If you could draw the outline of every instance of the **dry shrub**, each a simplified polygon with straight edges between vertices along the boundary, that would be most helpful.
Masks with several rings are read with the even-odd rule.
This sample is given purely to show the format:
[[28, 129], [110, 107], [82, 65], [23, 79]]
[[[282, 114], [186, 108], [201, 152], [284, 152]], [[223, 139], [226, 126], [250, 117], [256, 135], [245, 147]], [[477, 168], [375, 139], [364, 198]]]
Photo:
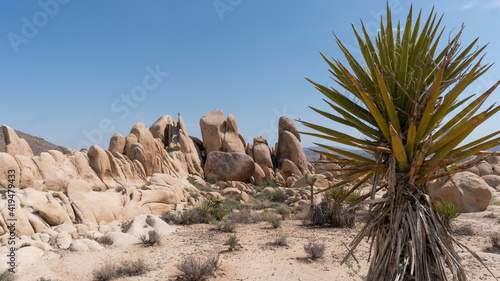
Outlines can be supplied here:
[[226, 241], [224, 244], [225, 245], [226, 245], [230, 248], [227, 250], [232, 251], [242, 246], [241, 245], [239, 242], [239, 240], [235, 235], [231, 235]]
[[236, 228], [237, 224], [233, 219], [224, 219], [220, 225], [219, 230], [226, 233], [234, 233]]
[[270, 245], [274, 246], [283, 247], [287, 247], [289, 246], [288, 241], [288, 237], [286, 234], [282, 233], [278, 233], [275, 238], [275, 240], [269, 243]]
[[457, 228], [452, 232], [456, 235], [463, 236], [474, 236], [475, 234], [474, 230], [473, 230], [472, 226], [467, 224], [468, 225], [466, 225], [461, 226]]
[[354, 226], [355, 222], [354, 210], [347, 211], [345, 205], [343, 204], [338, 205], [335, 209], [333, 208], [336, 204], [336, 201], [324, 200], [318, 205], [311, 205], [306, 221], [313, 225], [320, 226], [329, 225], [333, 227], [338, 227], [342, 228], [347, 227], [351, 228]]
[[492, 235], [491, 238], [492, 246], [497, 249], [500, 249], [500, 234], [497, 233], [497, 234]]
[[210, 256], [203, 260], [198, 257], [191, 256], [184, 259], [177, 265], [177, 268], [183, 273], [182, 280], [189, 281], [202, 281], [207, 280], [208, 276], [213, 276], [215, 272], [219, 266], [219, 258], [218, 254], [213, 256]]
[[276, 214], [270, 213], [271, 214], [266, 214], [263, 219], [267, 222], [269, 222], [275, 230], [281, 226], [282, 218], [281, 216]]
[[252, 224], [257, 223], [262, 221], [262, 218], [260, 214], [253, 210], [245, 208], [241, 211], [237, 213], [235, 213], [232, 217], [233, 220], [238, 223], [248, 224]]
[[93, 272], [94, 278], [95, 281], [105, 281], [109, 280], [116, 279], [127, 276], [137, 276], [145, 273], [148, 269], [146, 265], [142, 259], [138, 259], [134, 261], [125, 261], [120, 265], [115, 264], [108, 261], [102, 267], [98, 269]]
[[304, 249], [310, 259], [315, 260], [323, 257], [325, 249], [325, 245], [326, 244], [313, 241], [309, 241], [308, 243], [304, 245]]

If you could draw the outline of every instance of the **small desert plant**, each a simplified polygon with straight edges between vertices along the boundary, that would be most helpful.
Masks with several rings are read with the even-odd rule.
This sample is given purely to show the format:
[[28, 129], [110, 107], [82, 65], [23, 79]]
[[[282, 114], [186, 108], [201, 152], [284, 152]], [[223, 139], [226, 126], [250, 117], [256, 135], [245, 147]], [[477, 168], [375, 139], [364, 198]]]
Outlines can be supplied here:
[[0, 281], [14, 281], [15, 279], [15, 275], [7, 270], [6, 270], [0, 274]]
[[198, 208], [195, 208], [188, 210], [180, 214], [178, 218], [178, 224], [187, 225], [202, 223], [208, 223], [209, 221], [209, 216], [204, 213]]
[[456, 218], [460, 215], [460, 207], [458, 203], [450, 201], [444, 201], [440, 200], [435, 202], [436, 209], [438, 213], [439, 213], [444, 224], [447, 229], [450, 230], [451, 228], [451, 221]]
[[209, 175], [206, 179], [207, 182], [211, 184], [215, 184], [218, 180], [218, 177], [214, 175]]
[[195, 199], [198, 199], [200, 196], [200, 194], [195, 192], [189, 192], [190, 196]]
[[199, 190], [202, 191], [211, 192], [215, 190], [211, 187], [210, 183], [206, 183], [206, 185], [204, 186], [196, 184], [193, 185]]
[[474, 230], [472, 229], [471, 225], [464, 225], [460, 227], [459, 227], [452, 232], [456, 235], [465, 236], [474, 236], [475, 234]]
[[281, 226], [281, 222], [282, 220], [281, 216], [275, 215], [269, 215], [264, 219], [268, 222], [271, 223], [272, 227], [275, 229], [279, 228]]
[[490, 218], [494, 219], [497, 218], [497, 215], [493, 213], [488, 213], [490, 214], [487, 214], [483, 217], [486, 218]]
[[271, 179], [265, 179], [267, 180], [260, 181], [258, 182], [258, 186], [261, 187], [274, 187], [276, 186], [274, 181]]
[[342, 186], [339, 186], [329, 190], [330, 191], [325, 192], [325, 197], [330, 200], [338, 200], [342, 198], [348, 191], [344, 186], [345, 185], [340, 185]]
[[493, 246], [495, 248], [500, 249], [500, 234], [497, 233], [491, 236], [492, 247]]
[[239, 201], [232, 199], [227, 199], [223, 204], [224, 209], [228, 211], [229, 212], [235, 209], [237, 209], [237, 210], [241, 209], [241, 203]]
[[273, 246], [284, 247], [288, 247], [288, 237], [286, 234], [282, 233], [278, 233], [275, 238], [275, 240], [269, 243], [269, 244]]
[[221, 221], [227, 214], [227, 212], [223, 207], [219, 206], [221, 207], [214, 208], [214, 209], [211, 214], [216, 220]]
[[207, 280], [208, 276], [213, 276], [215, 272], [219, 266], [219, 255], [215, 256], [210, 256], [203, 260], [198, 257], [191, 256], [182, 260], [176, 267], [183, 273], [183, 280], [188, 281], [202, 281]]
[[231, 233], [235, 232], [235, 227], [236, 229], [237, 223], [232, 219], [224, 219], [219, 225], [218, 229], [226, 233]]
[[239, 212], [232, 215], [231, 219], [238, 223], [248, 224], [252, 224], [257, 223], [262, 221], [262, 218], [260, 214], [253, 210], [246, 208], [243, 209], [243, 210]]
[[304, 249], [310, 259], [315, 260], [323, 257], [325, 249], [325, 244], [317, 242], [311, 241], [308, 242], [308, 243], [304, 245]]
[[109, 280], [116, 279], [127, 276], [137, 276], [142, 274], [147, 271], [147, 267], [142, 259], [138, 259], [134, 261], [124, 261], [120, 266], [114, 263], [106, 262], [102, 267], [97, 270], [93, 271], [94, 279], [96, 281], [105, 281]]
[[291, 213], [291, 209], [287, 206], [285, 205], [281, 205], [277, 208], [277, 212], [280, 214], [285, 215], [289, 215]]
[[162, 237], [162, 236], [159, 232], [155, 230], [150, 230], [147, 235], [144, 235], [140, 237], [141, 242], [144, 247], [148, 247], [160, 244]]
[[270, 193], [270, 200], [274, 202], [285, 202], [288, 198], [288, 196], [282, 191], [278, 189], [279, 190], [273, 191], [275, 192]]
[[362, 280], [364, 281], [368, 278], [366, 276], [360, 275], [361, 266], [358, 264], [357, 263], [357, 268], [353, 268], [355, 267], [348, 261], [345, 262], [345, 263], [348, 269], [349, 269], [348, 274], [351, 277], [358, 277]]
[[161, 218], [162, 219], [169, 224], [179, 224], [180, 220], [179, 216], [176, 214], [170, 213], [166, 213], [168, 214], [164, 214]]
[[228, 245], [229, 249], [227, 250], [232, 251], [236, 249], [241, 246], [239, 242], [239, 240], [235, 235], [231, 235], [226, 241], [224, 244], [224, 245]]
[[[42, 278], [37, 279], [37, 281], [54, 281], [52, 279], [48, 278], [40, 277]], [[1, 278], [0, 280], [2, 280]]]

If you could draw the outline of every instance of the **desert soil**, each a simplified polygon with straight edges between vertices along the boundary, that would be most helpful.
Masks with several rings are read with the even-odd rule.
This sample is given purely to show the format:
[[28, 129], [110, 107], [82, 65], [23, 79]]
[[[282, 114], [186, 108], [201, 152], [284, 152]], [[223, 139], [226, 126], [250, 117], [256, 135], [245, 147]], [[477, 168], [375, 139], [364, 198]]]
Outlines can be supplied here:
[[[52, 280], [93, 280], [93, 271], [111, 262], [115, 263], [142, 258], [150, 268], [149, 272], [140, 276], [122, 278], [116, 280], [177, 280], [181, 273], [175, 266], [184, 258], [190, 255], [204, 257], [219, 253], [221, 265], [212, 280], [361, 280], [360, 277], [348, 275], [354, 271], [339, 263], [348, 252], [342, 242], [348, 244], [361, 228], [363, 223], [356, 223], [355, 229], [313, 228], [303, 225], [301, 220], [285, 220], [278, 229], [273, 229], [269, 223], [265, 222], [254, 224], [238, 224], [235, 234], [240, 240], [241, 250], [228, 251], [224, 243], [231, 234], [216, 231], [213, 225], [202, 224], [187, 226], [175, 226], [176, 232], [163, 238], [161, 246], [145, 247], [136, 244], [126, 248], [108, 248], [103, 251], [76, 253], [65, 250], [44, 253], [40, 261], [29, 264], [21, 264], [18, 269], [18, 280], [37, 280], [41, 277]], [[496, 276], [500, 278], [500, 249], [492, 249], [490, 238], [492, 234], [500, 232], [500, 206], [491, 205], [486, 212], [463, 214], [453, 222], [453, 228], [458, 231], [455, 236], [458, 240], [477, 253]], [[464, 249], [457, 249], [471, 280], [496, 280], [493, 276]], [[323, 242], [327, 246], [324, 257], [314, 262], [308, 259], [302, 246], [311, 239]], [[368, 265], [367, 261], [369, 246], [364, 240], [354, 252], [360, 267], [359, 275], [366, 275]], [[288, 247], [278, 247], [269, 245], [279, 233], [288, 236]], [[358, 266], [351, 256], [349, 260], [357, 270]], [[472, 230], [473, 234], [465, 233]]]

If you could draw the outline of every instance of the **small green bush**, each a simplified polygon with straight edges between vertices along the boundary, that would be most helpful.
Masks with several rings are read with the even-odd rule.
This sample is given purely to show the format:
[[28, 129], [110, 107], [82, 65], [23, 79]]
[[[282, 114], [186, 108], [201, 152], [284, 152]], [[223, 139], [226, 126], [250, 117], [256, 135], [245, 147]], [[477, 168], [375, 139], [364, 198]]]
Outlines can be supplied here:
[[208, 177], [207, 175], [206, 181], [211, 184], [215, 184], [218, 180], [218, 177], [215, 175], [209, 175]]
[[277, 208], [277, 212], [282, 215], [289, 215], [291, 213], [291, 209], [286, 205], [281, 205]]
[[448, 230], [451, 230], [451, 221], [456, 218], [460, 215], [460, 206], [458, 203], [450, 201], [444, 201], [440, 200], [435, 202], [435, 206], [437, 211], [441, 217], [442, 220], [445, 226]]
[[497, 234], [492, 235], [491, 238], [492, 246], [495, 248], [500, 249], [500, 234], [497, 233]]
[[267, 179], [265, 180], [260, 181], [256, 184], [258, 184], [258, 186], [262, 188], [267, 187], [274, 187], [276, 186], [275, 182], [271, 179]]
[[280, 190], [276, 190], [276, 191], [270, 194], [270, 200], [274, 202], [281, 202], [279, 203], [285, 202], [288, 198], [288, 197], [284, 192]]
[[262, 216], [254, 210], [248, 209], [249, 208], [244, 208], [243, 210], [239, 212], [232, 215], [231, 219], [238, 223], [248, 224], [252, 224], [257, 223], [262, 221]]
[[227, 233], [231, 233], [235, 232], [235, 231], [237, 224], [232, 218], [230, 219], [225, 219], [218, 225], [218, 229], [223, 232]]
[[269, 244], [273, 246], [284, 247], [288, 247], [288, 237], [286, 234], [282, 233], [278, 233], [275, 238], [275, 240], [269, 243]]
[[223, 203], [223, 207], [226, 211], [231, 212], [231, 211], [236, 209], [237, 210], [241, 209], [241, 203], [238, 201], [234, 199], [228, 199]]

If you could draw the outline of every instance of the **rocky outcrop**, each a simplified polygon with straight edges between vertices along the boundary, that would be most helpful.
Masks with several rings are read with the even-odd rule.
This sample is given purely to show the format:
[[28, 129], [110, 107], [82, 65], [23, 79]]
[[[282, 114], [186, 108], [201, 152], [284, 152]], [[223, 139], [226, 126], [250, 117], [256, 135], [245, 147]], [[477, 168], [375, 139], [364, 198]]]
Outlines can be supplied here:
[[21, 155], [28, 157], [33, 157], [34, 155], [32, 150], [28, 143], [24, 139], [20, 138], [14, 130], [6, 125], [2, 125], [2, 128], [6, 149], [5, 151], [12, 156]]
[[253, 157], [256, 163], [260, 165], [262, 168], [266, 167], [270, 168], [274, 168], [270, 150], [267, 141], [262, 137], [255, 137], [253, 141], [253, 147], [252, 151], [253, 153]]
[[205, 166], [205, 175], [208, 177], [213, 176], [220, 180], [227, 181], [244, 181], [249, 179], [254, 174], [255, 170], [255, 165], [253, 159], [249, 156], [245, 154], [241, 153], [232, 153], [226, 152], [214, 151], [210, 153], [209, 152]]

